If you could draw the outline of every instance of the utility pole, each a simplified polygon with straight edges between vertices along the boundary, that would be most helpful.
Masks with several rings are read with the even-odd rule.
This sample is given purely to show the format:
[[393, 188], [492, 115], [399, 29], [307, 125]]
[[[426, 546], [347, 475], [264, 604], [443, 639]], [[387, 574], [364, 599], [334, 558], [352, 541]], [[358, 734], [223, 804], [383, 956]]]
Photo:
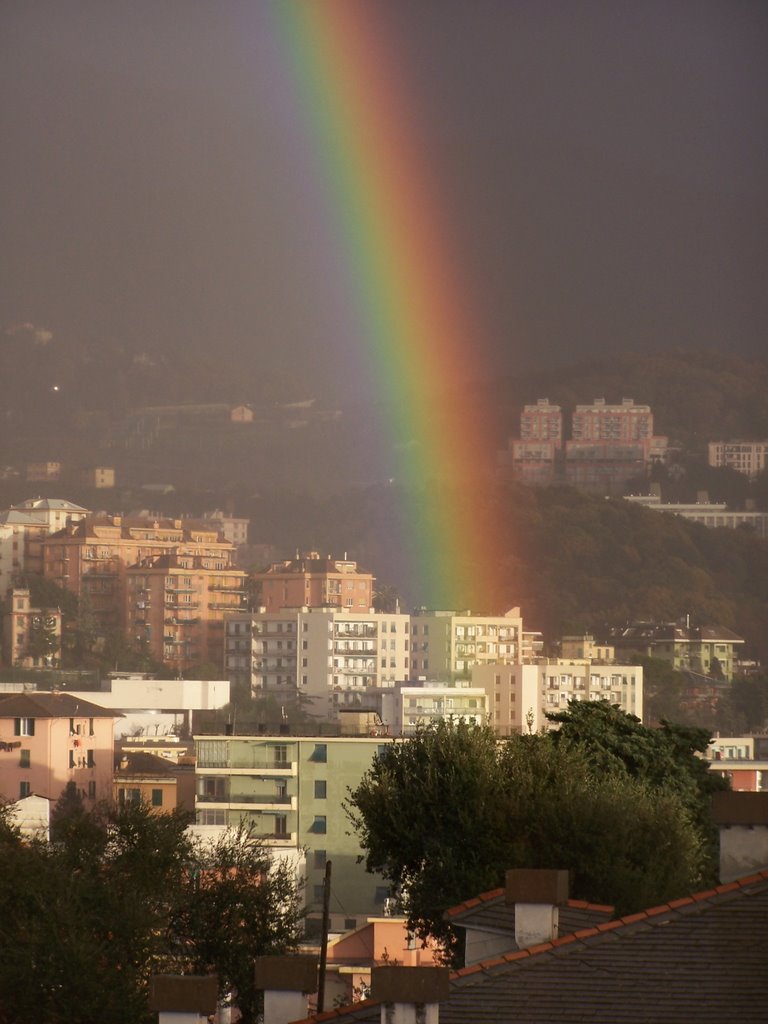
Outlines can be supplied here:
[[322, 1013], [324, 1009], [325, 983], [329, 928], [330, 886], [331, 881], [332, 861], [326, 861], [323, 894], [323, 907], [321, 937], [317, 1005], [317, 1012]]

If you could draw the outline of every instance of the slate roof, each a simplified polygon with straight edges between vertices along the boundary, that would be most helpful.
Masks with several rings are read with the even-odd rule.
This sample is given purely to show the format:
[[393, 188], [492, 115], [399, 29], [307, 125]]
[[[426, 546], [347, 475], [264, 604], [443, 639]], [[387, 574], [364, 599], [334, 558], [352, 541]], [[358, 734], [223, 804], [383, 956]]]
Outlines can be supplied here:
[[[576, 932], [529, 949], [500, 956], [452, 973], [450, 999], [440, 1004], [440, 1024], [587, 1024], [692, 1024], [718, 1024], [731, 1020], [765, 1021], [768, 1017], [768, 874], [766, 870], [704, 892]], [[380, 1005], [371, 1000], [311, 1018], [317, 1024], [324, 1022], [379, 1024]]]
[[13, 694], [0, 699], [0, 718], [22, 717], [31, 718], [58, 718], [62, 717], [117, 718], [123, 717], [121, 713], [103, 707], [67, 693], [34, 692], [29, 692]]
[[[510, 948], [517, 948], [514, 941], [515, 916], [514, 906], [505, 904], [505, 888], [499, 888], [462, 903], [446, 911], [445, 916], [449, 924], [500, 933], [510, 933]], [[606, 921], [613, 916], [614, 908], [606, 905], [593, 904], [579, 900], [568, 900], [566, 904], [559, 906], [559, 931], [561, 935], [565, 934]]]

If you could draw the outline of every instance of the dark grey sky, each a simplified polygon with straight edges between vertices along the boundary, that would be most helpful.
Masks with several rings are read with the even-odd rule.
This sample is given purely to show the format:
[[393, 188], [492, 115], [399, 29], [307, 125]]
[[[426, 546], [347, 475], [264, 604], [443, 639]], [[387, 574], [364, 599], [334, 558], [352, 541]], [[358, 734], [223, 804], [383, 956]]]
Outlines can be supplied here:
[[[758, 0], [607, 0], [601, 3], [537, 0], [364, 0], [375, 8], [398, 55], [413, 118], [436, 173], [470, 292], [474, 292], [502, 371], [615, 350], [693, 346], [765, 355], [768, 317], [768, 102], [768, 5]], [[150, 352], [185, 347], [240, 358], [247, 372], [296, 375], [297, 387], [332, 383], [358, 340], [348, 308], [347, 282], [322, 228], [322, 188], [292, 92], [291, 72], [266, 5], [255, 0], [5, 0], [0, 9], [0, 326], [29, 321], [62, 337]]]

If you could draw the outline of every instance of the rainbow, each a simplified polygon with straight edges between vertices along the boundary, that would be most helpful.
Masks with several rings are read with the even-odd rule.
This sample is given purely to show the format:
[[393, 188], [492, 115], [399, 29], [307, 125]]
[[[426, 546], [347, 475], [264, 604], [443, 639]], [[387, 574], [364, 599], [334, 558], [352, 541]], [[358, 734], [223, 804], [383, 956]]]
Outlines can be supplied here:
[[408, 116], [409, 105], [403, 70], [398, 67], [376, 4], [355, 0], [280, 0], [272, 6], [283, 50], [288, 53], [305, 124], [337, 230], [337, 241], [363, 337], [371, 379], [393, 413], [388, 429], [398, 457], [397, 482], [403, 484], [409, 505], [405, 512], [408, 555], [419, 579], [419, 602], [430, 607], [497, 610], [504, 604], [499, 577], [500, 522], [485, 479], [477, 471], [494, 449], [484, 412], [473, 406], [468, 385], [480, 365], [489, 365], [483, 349], [484, 333], [473, 316], [467, 289], [441, 207], [440, 187]]

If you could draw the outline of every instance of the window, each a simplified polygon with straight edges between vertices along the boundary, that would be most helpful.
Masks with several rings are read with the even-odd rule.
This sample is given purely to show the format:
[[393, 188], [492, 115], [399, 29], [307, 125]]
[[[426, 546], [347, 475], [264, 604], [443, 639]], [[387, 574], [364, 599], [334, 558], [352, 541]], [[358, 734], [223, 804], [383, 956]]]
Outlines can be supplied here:
[[283, 744], [274, 745], [274, 762], [276, 766], [288, 766], [288, 750], [287, 745]]
[[22, 748], [20, 752], [19, 768], [26, 768], [30, 767], [30, 750]]
[[314, 795], [316, 799], [325, 799], [327, 795], [327, 784], [326, 780], [315, 780], [314, 787]]
[[320, 834], [325, 834], [327, 830], [327, 821], [325, 815], [315, 815], [311, 830], [312, 832]]
[[162, 789], [158, 788], [153, 788], [152, 791], [151, 802], [153, 807], [163, 807], [163, 793]]
[[90, 748], [87, 752], [87, 767], [91, 768], [95, 767], [94, 750]]
[[90, 780], [88, 783], [88, 798], [92, 800], [96, 799], [96, 784], [95, 780]]
[[288, 835], [287, 826], [287, 816], [284, 814], [276, 814], [274, 820], [274, 835], [277, 837], [284, 837]]
[[323, 763], [327, 762], [327, 744], [321, 743], [314, 744], [315, 745], [311, 760]]
[[16, 718], [14, 722], [14, 734], [24, 736], [35, 736], [35, 718]]
[[118, 801], [121, 805], [130, 804], [137, 804], [141, 803], [141, 791], [137, 788], [121, 788], [118, 789]]
[[325, 849], [316, 849], [314, 852], [314, 867], [317, 869], [324, 869], [327, 858], [327, 853]]
[[31, 795], [31, 790], [30, 781], [21, 781], [20, 784], [19, 795], [19, 799], [23, 799]]
[[71, 769], [75, 767], [75, 760], [74, 751], [70, 749], [69, 754], [69, 762], [68, 767]]

